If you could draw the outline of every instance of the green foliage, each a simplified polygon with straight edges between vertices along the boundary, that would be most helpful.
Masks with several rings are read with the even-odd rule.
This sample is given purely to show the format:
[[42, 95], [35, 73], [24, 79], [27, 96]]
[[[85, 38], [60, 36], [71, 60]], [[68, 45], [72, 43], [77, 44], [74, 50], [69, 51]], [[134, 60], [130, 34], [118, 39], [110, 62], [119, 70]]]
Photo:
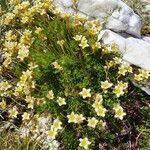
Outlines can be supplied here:
[[[31, 62], [37, 64], [37, 68], [33, 69], [33, 81], [35, 81], [35, 89], [26, 95], [22, 92], [19, 96], [15, 98], [23, 101], [26, 97], [32, 95], [35, 99], [35, 109], [31, 110], [32, 114], [48, 114], [52, 116], [52, 118], [58, 118], [61, 120], [63, 128], [61, 132], [57, 137], [57, 139], [61, 144], [61, 148], [65, 150], [74, 150], [79, 148], [79, 139], [87, 136], [91, 143], [90, 148], [91, 150], [102, 149], [129, 149], [129, 145], [127, 143], [132, 141], [137, 144], [135, 140], [138, 130], [140, 131], [142, 125], [143, 127], [149, 119], [146, 114], [150, 110], [144, 105], [148, 106], [144, 102], [149, 96], [131, 84], [132, 73], [127, 72], [125, 76], [118, 74], [118, 67], [122, 64], [115, 64], [114, 58], [121, 58], [121, 56], [116, 45], [109, 47], [105, 45], [100, 45], [99, 49], [94, 47], [97, 40], [97, 35], [90, 34], [90, 28], [83, 27], [86, 24], [78, 25], [74, 24], [76, 20], [66, 18], [62, 18], [62, 16], [49, 12], [45, 15], [36, 14], [33, 21], [27, 24], [24, 24], [16, 22], [10, 29], [17, 28], [19, 32], [23, 32], [26, 29], [32, 31], [33, 41], [30, 48], [29, 55], [22, 62], [18, 58], [14, 59], [12, 67], [9, 68], [12, 73], [15, 80], [12, 79], [11, 83], [16, 84], [16, 87], [23, 73], [28, 69]], [[102, 105], [108, 110], [105, 117], [98, 116], [92, 105], [95, 101], [95, 97], [97, 93], [101, 94], [103, 97]], [[86, 119], [83, 123], [79, 124], [72, 123], [68, 123], [67, 115], [71, 114], [72, 111], [78, 114], [82, 114]], [[128, 88], [125, 88], [124, 95], [120, 97], [117, 97], [113, 90], [119, 81], [125, 82], [129, 83]], [[115, 104], [120, 104], [125, 110], [126, 114], [123, 120], [114, 118], [114, 109]], [[99, 122], [96, 128], [92, 128], [87, 125], [88, 123], [87, 119], [94, 117], [99, 120], [106, 122], [106, 127], [104, 128]], [[21, 141], [23, 145], [18, 149], [25, 149], [26, 145], [28, 150], [31, 147], [35, 145], [35, 149], [39, 149], [34, 142], [27, 138], [27, 141]], [[86, 48], [82, 48], [80, 45], [81, 40], [78, 41], [73, 38], [77, 35], [82, 35], [82, 38], [85, 37], [89, 44]], [[90, 89], [92, 97], [85, 99], [79, 94], [83, 88]], [[109, 81], [113, 87], [107, 90], [103, 90], [101, 81]], [[57, 101], [58, 97], [65, 97], [66, 105], [59, 106]], [[47, 95], [51, 89], [54, 93], [54, 98], [50, 100]], [[140, 143], [141, 146], [146, 145], [149, 137], [146, 132], [146, 139]], [[36, 27], [40, 27], [42, 30], [40, 34], [36, 34]], [[113, 60], [113, 64], [109, 69], [108, 64]], [[23, 107], [28, 110], [30, 109], [26, 107], [27, 103], [26, 101]], [[58, 63], [59, 67], [54, 66], [54, 62]], [[39, 98], [44, 99], [43, 101], [38, 103]], [[135, 137], [130, 137], [132, 132]], [[14, 102], [18, 107], [18, 101]], [[62, 46], [59, 42], [63, 42]], [[112, 51], [108, 51], [110, 48]], [[140, 122], [142, 118], [143, 122]], [[19, 143], [13, 143], [17, 145]]]

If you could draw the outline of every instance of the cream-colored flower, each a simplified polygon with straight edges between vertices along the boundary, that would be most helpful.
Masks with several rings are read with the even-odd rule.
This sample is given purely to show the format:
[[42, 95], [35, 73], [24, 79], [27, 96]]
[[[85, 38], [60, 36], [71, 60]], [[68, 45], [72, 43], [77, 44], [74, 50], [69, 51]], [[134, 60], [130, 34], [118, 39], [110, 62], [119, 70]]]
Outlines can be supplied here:
[[14, 106], [13, 108], [9, 110], [9, 116], [12, 118], [17, 118], [18, 112], [16, 107]]
[[2, 102], [0, 102], [0, 108], [5, 109], [6, 109], [7, 104], [6, 106], [6, 100], [5, 102], [3, 98]]
[[89, 118], [88, 121], [88, 126], [90, 127], [95, 128], [98, 122], [98, 120], [96, 118], [92, 117], [93, 118]]
[[115, 93], [117, 97], [119, 97], [123, 95], [124, 95], [125, 92], [123, 91], [127, 89], [128, 85], [127, 83], [119, 82], [118, 81], [118, 85], [116, 85], [113, 92]]
[[16, 5], [20, 3], [20, 0], [9, 0], [9, 4], [12, 5]]
[[86, 49], [84, 48], [89, 47], [89, 45], [87, 39], [84, 37], [83, 37], [80, 44], [79, 45], [82, 49]]
[[44, 30], [42, 28], [38, 27], [36, 27], [35, 33], [38, 34], [39, 34]]
[[123, 87], [119, 86], [115, 86], [114, 93], [115, 93], [117, 97], [119, 97], [124, 94], [124, 90]]
[[62, 123], [59, 119], [55, 119], [52, 126], [51, 125], [51, 129], [56, 130], [56, 131], [62, 129], [62, 125], [61, 127]]
[[97, 101], [95, 101], [92, 106], [93, 108], [98, 109], [100, 106], [101, 108], [102, 102], [98, 101]]
[[125, 76], [128, 70], [127, 69], [124, 65], [122, 65], [117, 69], [119, 69], [118, 74]]
[[95, 98], [95, 102], [96, 101], [100, 103], [102, 103], [103, 100], [103, 96], [100, 94], [96, 94]]
[[81, 35], [75, 35], [77, 36], [73, 37], [75, 40], [76, 41], [80, 41], [81, 40], [83, 36]]
[[20, 41], [20, 45], [30, 46], [32, 44], [33, 40], [32, 35], [32, 31], [25, 29], [22, 36], [21, 35]]
[[142, 74], [134, 74], [134, 79], [137, 81], [142, 81], [143, 79]]
[[53, 90], [50, 90], [47, 95], [46, 97], [51, 100], [54, 99], [54, 95]]
[[[59, 145], [61, 145], [57, 142], [59, 141], [53, 140], [51, 141], [47, 141], [50, 143], [45, 143], [48, 144], [49, 148], [49, 150], [58, 150], [59, 149]], [[43, 142], [43, 144], [44, 144], [44, 143]], [[46, 145], [46, 146], [47, 146], [48, 145]]]
[[117, 64], [121, 64], [122, 60], [121, 58], [116, 57], [114, 58], [113, 59], [114, 63]]
[[26, 99], [25, 100], [28, 104], [28, 108], [34, 109], [32, 108], [34, 108], [34, 104], [35, 98], [30, 96], [26, 96]]
[[30, 118], [30, 114], [26, 112], [24, 112], [22, 116], [22, 120], [29, 120]]
[[80, 138], [79, 140], [80, 142], [79, 146], [85, 148], [83, 149], [88, 149], [88, 148], [91, 143], [86, 136], [85, 138]]
[[98, 123], [98, 127], [103, 129], [104, 127], [105, 129], [106, 124], [107, 123], [102, 120], [101, 119]]
[[91, 97], [91, 92], [90, 94], [91, 89], [89, 89], [83, 88], [81, 92], [79, 93], [83, 98], [84, 99], [90, 97]]
[[83, 117], [83, 114], [77, 115], [79, 114], [76, 114], [76, 118], [75, 123], [79, 123], [78, 124], [82, 123], [85, 119], [85, 117]]
[[68, 123], [72, 123], [71, 122], [75, 123], [76, 121], [76, 115], [73, 111], [70, 115], [67, 115], [68, 121]]
[[98, 116], [105, 117], [105, 115], [107, 111], [108, 110], [101, 105], [100, 107], [96, 108], [95, 109], [96, 112]]
[[68, 122], [71, 123], [71, 122], [80, 124], [81, 123], [85, 120], [85, 117], [83, 117], [83, 114], [77, 115], [79, 114], [75, 114], [73, 111], [70, 115], [67, 115], [68, 120], [69, 118]]
[[7, 95], [7, 91], [12, 87], [8, 82], [9, 81], [1, 81], [0, 84], [0, 95], [2, 96]]
[[15, 18], [15, 14], [9, 12], [7, 13], [2, 17], [4, 17], [3, 20], [3, 24], [8, 25], [9, 25], [14, 18]]
[[107, 81], [102, 81], [101, 84], [101, 88], [104, 90], [106, 90], [110, 88], [110, 86], [111, 88], [113, 84], [109, 82], [106, 80]]
[[141, 69], [139, 69], [139, 71], [142, 77], [146, 79], [148, 79], [150, 77], [150, 73], [148, 71]]
[[17, 37], [14, 33], [13, 35], [13, 31], [11, 30], [10, 30], [6, 32], [5, 35], [5, 39], [8, 41], [16, 40], [17, 38]]
[[66, 105], [65, 98], [58, 97], [57, 102], [59, 106]]
[[63, 40], [59, 40], [61, 41], [57, 41], [57, 43], [60, 47], [61, 46], [62, 49], [65, 43], [65, 41]]
[[52, 129], [48, 131], [48, 138], [52, 140], [54, 140], [56, 138], [57, 132], [58, 131]]
[[122, 120], [123, 118], [126, 114], [123, 110], [123, 108], [118, 104], [113, 108], [115, 112], [115, 118], [118, 118]]
[[22, 61], [27, 57], [29, 56], [29, 46], [22, 45], [19, 50], [18, 53], [17, 59], [18, 58]]
[[53, 65], [55, 69], [62, 70], [64, 69], [59, 65], [57, 61], [53, 62], [52, 65]]

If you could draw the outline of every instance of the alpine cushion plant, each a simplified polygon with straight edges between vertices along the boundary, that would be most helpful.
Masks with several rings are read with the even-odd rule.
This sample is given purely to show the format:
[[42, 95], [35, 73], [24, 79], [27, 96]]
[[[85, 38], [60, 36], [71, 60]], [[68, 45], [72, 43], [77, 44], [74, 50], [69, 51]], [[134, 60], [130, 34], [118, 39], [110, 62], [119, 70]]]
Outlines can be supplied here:
[[120, 133], [124, 130], [125, 124], [130, 122], [128, 115], [122, 105], [125, 101], [130, 105], [132, 100], [128, 97], [130, 89], [130, 79], [133, 78], [138, 81], [149, 80], [149, 73], [143, 70], [130, 65], [122, 61], [120, 52], [115, 44], [111, 46], [103, 45], [97, 40], [97, 36], [103, 26], [98, 20], [88, 21], [88, 19], [79, 15], [70, 16], [70, 14], [61, 14], [59, 10], [54, 6], [52, 0], [19, 1], [11, 0], [8, 4], [8, 9], [1, 10], [1, 24], [2, 28], [1, 37], [1, 58], [2, 60], [0, 68], [1, 77], [0, 88], [0, 94], [1, 98], [0, 107], [0, 115], [2, 123], [6, 121], [10, 121], [14, 132], [18, 135], [21, 140], [28, 139], [33, 143], [33, 147], [37, 149], [62, 149], [66, 150], [83, 149], [100, 149], [105, 141], [110, 148], [115, 147], [116, 134]]

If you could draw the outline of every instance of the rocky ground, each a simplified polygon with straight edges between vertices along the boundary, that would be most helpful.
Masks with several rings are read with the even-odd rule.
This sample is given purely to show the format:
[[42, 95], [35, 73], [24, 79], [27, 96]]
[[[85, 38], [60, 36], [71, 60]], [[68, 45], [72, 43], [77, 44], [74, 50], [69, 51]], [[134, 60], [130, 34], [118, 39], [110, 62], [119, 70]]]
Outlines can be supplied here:
[[150, 0], [124, 0], [129, 6], [130, 4], [130, 8], [131, 7], [142, 17], [143, 21], [143, 25], [142, 32], [144, 35], [149, 35], [150, 37]]

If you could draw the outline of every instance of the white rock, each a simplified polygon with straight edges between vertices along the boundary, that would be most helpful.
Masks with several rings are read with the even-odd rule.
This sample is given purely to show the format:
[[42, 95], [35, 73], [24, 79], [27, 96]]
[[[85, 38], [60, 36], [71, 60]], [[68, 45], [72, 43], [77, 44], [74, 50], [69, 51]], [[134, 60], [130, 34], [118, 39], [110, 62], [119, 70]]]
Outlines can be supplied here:
[[[143, 39], [133, 38], [134, 37], [125, 38], [122, 36], [117, 34], [112, 31], [108, 30], [102, 30], [98, 37], [98, 40], [100, 40], [105, 44], [111, 44], [116, 43], [119, 47], [123, 55], [123, 59], [128, 62], [135, 65], [140, 67], [148, 71], [150, 71], [150, 42], [144, 41]], [[149, 39], [148, 36], [147, 39]]]
[[126, 61], [130, 62], [130, 63], [140, 67], [148, 71], [150, 71], [150, 43], [147, 42], [141, 39], [137, 39], [132, 37], [126, 39], [126, 51], [123, 57]]
[[125, 53], [125, 48], [126, 46], [125, 41], [126, 39], [118, 34], [109, 30], [102, 30], [99, 35], [98, 37], [98, 41], [101, 40], [103, 40], [101, 41], [105, 44], [113, 45], [111, 44], [117, 43], [115, 44], [119, 45], [119, 48], [122, 53]]
[[75, 8], [73, 6], [72, 0], [54, 0], [54, 4], [61, 8], [62, 12], [65, 12], [73, 14], [76, 13], [81, 13], [89, 17], [98, 19], [101, 21], [107, 17], [108, 17], [106, 28], [110, 29], [114, 31], [121, 32], [125, 32], [135, 36], [140, 37], [141, 36], [140, 31], [141, 33], [141, 20], [139, 16], [134, 13], [132, 9], [123, 2], [120, 0], [79, 0], [79, 3], [76, 11]]
[[150, 43], [150, 37], [145, 36], [145, 37], [142, 38], [143, 40]]

